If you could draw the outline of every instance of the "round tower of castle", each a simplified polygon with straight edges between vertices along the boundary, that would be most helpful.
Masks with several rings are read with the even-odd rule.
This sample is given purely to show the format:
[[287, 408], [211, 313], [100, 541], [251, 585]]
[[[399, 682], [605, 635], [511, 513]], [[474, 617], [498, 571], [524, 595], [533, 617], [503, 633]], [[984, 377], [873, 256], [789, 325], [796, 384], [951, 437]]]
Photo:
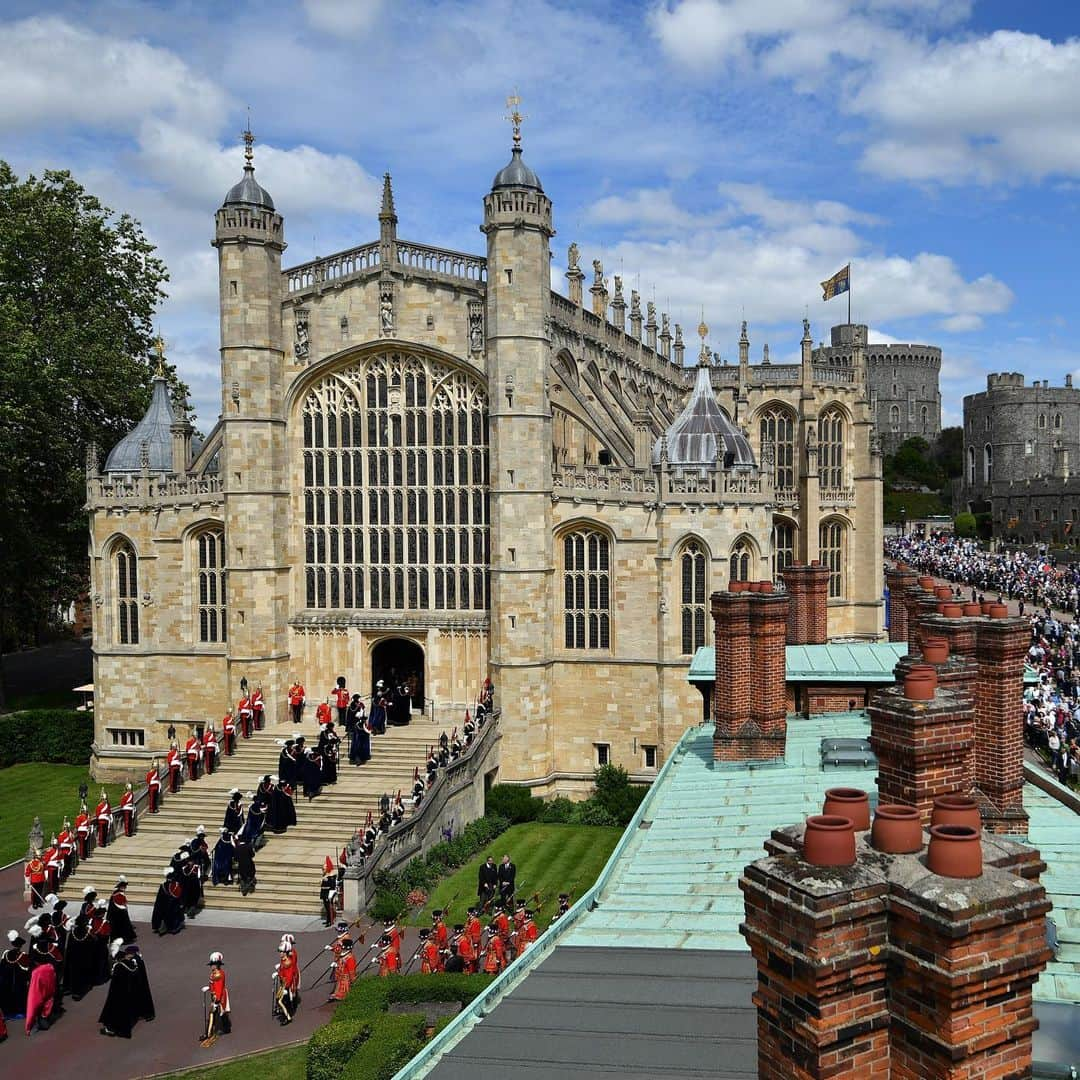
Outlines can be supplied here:
[[863, 345], [867, 364], [868, 388], [877, 431], [884, 451], [892, 454], [906, 440], [917, 435], [932, 443], [941, 431], [941, 400], [939, 386], [941, 349], [935, 346], [916, 344], [868, 344], [868, 326], [861, 324], [843, 324], [832, 327], [830, 346], [820, 345], [814, 352], [814, 362], [826, 366], [850, 366], [855, 343]]

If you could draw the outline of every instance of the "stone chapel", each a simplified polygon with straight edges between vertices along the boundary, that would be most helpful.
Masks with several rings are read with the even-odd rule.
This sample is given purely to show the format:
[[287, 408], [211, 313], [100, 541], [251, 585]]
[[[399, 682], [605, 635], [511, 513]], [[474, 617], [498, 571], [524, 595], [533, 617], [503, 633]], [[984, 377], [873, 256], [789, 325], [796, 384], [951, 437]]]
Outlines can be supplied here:
[[175, 410], [159, 376], [147, 415], [99, 464], [93, 454], [87, 464], [94, 630], [95, 775], [136, 775], [166, 749], [170, 721], [183, 739], [195, 722], [219, 721], [244, 680], [263, 689], [270, 718], [285, 718], [287, 687], [298, 677], [312, 704], [328, 695], [338, 675], [365, 696], [390, 672], [414, 671], [416, 720], [454, 726], [490, 675], [502, 713], [500, 781], [528, 784], [540, 795], [585, 793], [598, 763], [622, 764], [637, 781], [651, 778], [687, 726], [702, 719], [701, 696], [686, 680], [693, 652], [712, 641], [708, 595], [735, 580], [781, 580], [789, 563], [819, 561], [829, 569], [829, 636], [878, 640], [882, 631], [881, 457], [869, 402], [866, 360], [858, 345], [844, 362], [820, 363], [804, 319], [800, 363], [751, 362], [745, 322], [735, 363], [721, 365], [702, 342], [697, 363], [686, 366], [682, 329], [594, 266], [587, 305], [577, 244], [569, 245], [566, 295], [551, 290], [552, 201], [524, 157], [517, 127], [510, 158], [482, 199], [483, 256], [400, 239], [389, 174], [384, 183], [377, 241], [283, 270], [284, 218], [256, 177], [249, 133], [242, 176], [214, 215], [220, 294], [221, 416], [203, 443], [193, 445], [191, 424]]

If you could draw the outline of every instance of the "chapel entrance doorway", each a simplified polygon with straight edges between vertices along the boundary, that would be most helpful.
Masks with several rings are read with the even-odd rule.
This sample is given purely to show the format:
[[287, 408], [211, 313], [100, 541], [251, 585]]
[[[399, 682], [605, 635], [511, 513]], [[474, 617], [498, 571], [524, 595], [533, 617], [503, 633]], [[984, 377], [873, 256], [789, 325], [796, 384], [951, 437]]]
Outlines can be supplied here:
[[406, 638], [387, 638], [377, 643], [372, 652], [372, 694], [380, 680], [385, 684], [385, 693], [389, 696], [388, 723], [408, 724], [411, 710], [424, 711], [424, 650], [416, 641]]

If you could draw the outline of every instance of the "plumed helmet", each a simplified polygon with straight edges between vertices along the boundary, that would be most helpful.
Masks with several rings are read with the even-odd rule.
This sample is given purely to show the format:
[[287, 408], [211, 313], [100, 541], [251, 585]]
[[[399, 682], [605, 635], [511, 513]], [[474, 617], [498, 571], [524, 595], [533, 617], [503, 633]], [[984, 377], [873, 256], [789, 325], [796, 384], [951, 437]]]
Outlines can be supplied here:
[[84, 899], [88, 899], [92, 896], [96, 895], [96, 889], [92, 886], [85, 886], [82, 893]]
[[212, 951], [209, 955], [208, 965], [220, 965], [224, 963], [224, 955], [219, 951]]

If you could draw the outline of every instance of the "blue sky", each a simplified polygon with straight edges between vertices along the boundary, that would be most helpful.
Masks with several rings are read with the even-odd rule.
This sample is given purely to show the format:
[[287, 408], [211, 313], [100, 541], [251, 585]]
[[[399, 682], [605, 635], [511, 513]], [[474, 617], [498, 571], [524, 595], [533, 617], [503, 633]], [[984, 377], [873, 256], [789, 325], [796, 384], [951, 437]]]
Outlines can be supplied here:
[[652, 0], [637, 2], [315, 0], [224, 5], [97, 0], [93, 5], [6, 1], [0, 10], [0, 152], [20, 173], [66, 167], [112, 207], [134, 213], [166, 259], [173, 277], [160, 321], [206, 431], [219, 411], [215, 252], [209, 247], [215, 209], [242, 167], [238, 135], [251, 105], [258, 176], [285, 216], [289, 264], [374, 239], [380, 175], [392, 171], [402, 237], [482, 253], [481, 198], [509, 153], [504, 97], [516, 86], [523, 100], [526, 157], [555, 203], [557, 275], [570, 240], [657, 304], [692, 337], [703, 306], [713, 348], [732, 359], [741, 317], [748, 319], [754, 358], [767, 341], [777, 362], [796, 353], [805, 311], [818, 341], [847, 313], [844, 298], [823, 304], [818, 282], [851, 260], [854, 316], [882, 340], [929, 342], [943, 347], [944, 422], [959, 422], [962, 395], [984, 387], [986, 371], [1016, 370], [1057, 383], [1078, 367], [1075, 256], [1080, 200], [1080, 6], [1072, 3], [947, 0]]

